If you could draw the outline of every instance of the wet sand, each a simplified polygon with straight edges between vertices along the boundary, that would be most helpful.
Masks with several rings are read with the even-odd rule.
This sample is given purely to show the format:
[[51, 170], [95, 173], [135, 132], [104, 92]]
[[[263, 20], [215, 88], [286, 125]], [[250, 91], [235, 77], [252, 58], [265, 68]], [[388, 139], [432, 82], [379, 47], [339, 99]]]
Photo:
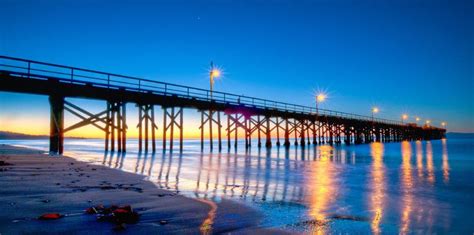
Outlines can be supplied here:
[[[131, 205], [140, 215], [140, 221], [135, 224], [128, 224], [121, 233], [143, 234], [148, 232], [174, 234], [223, 233], [229, 232], [236, 233], [280, 233], [282, 231], [264, 230], [257, 227], [261, 217], [256, 212], [237, 203], [223, 200], [217, 204], [209, 201], [192, 199], [179, 195], [175, 192], [159, 189], [151, 182], [144, 180], [142, 176], [98, 165], [93, 165], [64, 156], [49, 156], [41, 151], [27, 149], [5, 145], [0, 145], [0, 176], [0, 234], [37, 233], [69, 234], [84, 233], [100, 234], [113, 232], [115, 224], [97, 221], [95, 215], [88, 215], [84, 213], [84, 209], [98, 204], [109, 205]], [[45, 221], [36, 219], [40, 215], [55, 212], [63, 214], [66, 216], [56, 220]]]

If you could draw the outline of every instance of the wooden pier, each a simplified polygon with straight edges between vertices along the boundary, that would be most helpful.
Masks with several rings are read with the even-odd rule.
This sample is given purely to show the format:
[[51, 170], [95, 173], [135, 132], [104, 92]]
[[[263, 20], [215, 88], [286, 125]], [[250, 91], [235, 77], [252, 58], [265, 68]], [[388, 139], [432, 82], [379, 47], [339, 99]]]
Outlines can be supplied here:
[[[178, 149], [183, 150], [184, 108], [193, 109], [201, 113], [201, 148], [204, 149], [205, 140], [204, 132], [208, 129], [210, 150], [214, 149], [214, 141], [219, 151], [223, 150], [222, 139], [227, 138], [227, 149], [236, 148], [239, 134], [243, 134], [246, 148], [251, 147], [252, 137], [257, 135], [257, 147], [291, 146], [290, 138], [294, 138], [294, 145], [305, 146], [313, 144], [358, 144], [374, 142], [391, 142], [407, 140], [423, 140], [440, 139], [445, 136], [446, 129], [429, 126], [419, 126], [402, 122], [322, 109], [287, 103], [196, 88], [115, 74], [23, 59], [4, 56], [0, 56], [0, 91], [45, 95], [49, 96], [51, 114], [50, 119], [50, 152], [62, 154], [64, 146], [64, 133], [86, 125], [92, 125], [104, 131], [106, 151], [126, 152], [127, 138], [126, 103], [134, 103], [138, 107], [139, 151], [156, 151], [156, 132], [159, 126], [155, 119], [155, 107], [159, 106], [163, 109], [162, 137], [163, 149], [174, 149], [174, 130], [179, 132]], [[95, 114], [66, 100], [66, 98], [79, 98], [103, 100], [107, 103], [105, 110]], [[66, 111], [81, 119], [78, 123], [64, 128], [64, 115]], [[276, 136], [276, 143], [271, 142]], [[217, 133], [217, 140], [213, 139]]]

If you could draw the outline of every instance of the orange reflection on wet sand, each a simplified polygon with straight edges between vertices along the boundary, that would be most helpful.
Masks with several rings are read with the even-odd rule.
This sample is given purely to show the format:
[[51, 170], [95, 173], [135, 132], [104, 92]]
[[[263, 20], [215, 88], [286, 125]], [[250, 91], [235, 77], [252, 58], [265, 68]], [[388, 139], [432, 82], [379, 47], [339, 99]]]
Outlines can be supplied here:
[[319, 147], [319, 159], [312, 164], [312, 170], [307, 183], [309, 190], [309, 214], [313, 219], [313, 227], [311, 232], [314, 234], [325, 234], [325, 229], [324, 225], [327, 221], [327, 210], [330, 204], [335, 198], [335, 187], [332, 178], [335, 169], [331, 162], [333, 147], [324, 145]]
[[210, 200], [197, 198], [196, 200], [200, 201], [210, 206], [210, 210], [206, 218], [200, 226], [200, 230], [201, 234], [212, 234], [212, 227], [214, 223], [215, 215], [216, 217], [217, 208], [218, 208], [216, 203]]
[[377, 142], [370, 144], [371, 154], [373, 161], [371, 172], [372, 184], [373, 191], [370, 200], [371, 209], [373, 212], [373, 218], [371, 224], [371, 229], [374, 234], [378, 234], [381, 232], [380, 227], [380, 223], [382, 218], [384, 206], [385, 194], [385, 171], [383, 162], [384, 148], [384, 144]]
[[401, 181], [402, 191], [403, 195], [402, 199], [403, 203], [401, 222], [400, 234], [405, 234], [409, 233], [410, 220], [410, 216], [412, 211], [413, 201], [413, 197], [412, 193], [413, 187], [413, 182], [411, 162], [411, 157], [412, 153], [411, 146], [410, 142], [404, 141], [401, 146], [402, 150], [402, 154]]

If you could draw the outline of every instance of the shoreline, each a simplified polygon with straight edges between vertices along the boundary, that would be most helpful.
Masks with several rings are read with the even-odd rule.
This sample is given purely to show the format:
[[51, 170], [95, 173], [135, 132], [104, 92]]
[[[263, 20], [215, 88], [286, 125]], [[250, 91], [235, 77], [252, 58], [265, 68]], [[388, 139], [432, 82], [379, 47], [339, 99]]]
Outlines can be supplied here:
[[[98, 222], [95, 217], [84, 213], [85, 209], [100, 204], [107, 206], [114, 205], [130, 205], [141, 215], [137, 224], [127, 224], [125, 229], [120, 232], [131, 233], [140, 233], [153, 232], [177, 234], [204, 234], [228, 232], [247, 233], [285, 233], [279, 230], [263, 229], [258, 227], [261, 217], [257, 212], [238, 203], [224, 199], [217, 203], [208, 200], [188, 198], [171, 191], [158, 188], [154, 183], [146, 180], [143, 176], [100, 165], [94, 165], [65, 156], [49, 156], [43, 151], [0, 144], [0, 161], [4, 161], [5, 165], [0, 166], [0, 229], [0, 233], [10, 234], [27, 233], [68, 233], [72, 234], [85, 232], [94, 234], [113, 232], [114, 223]], [[42, 214], [56, 212], [66, 216], [57, 220], [45, 221], [36, 219]]]

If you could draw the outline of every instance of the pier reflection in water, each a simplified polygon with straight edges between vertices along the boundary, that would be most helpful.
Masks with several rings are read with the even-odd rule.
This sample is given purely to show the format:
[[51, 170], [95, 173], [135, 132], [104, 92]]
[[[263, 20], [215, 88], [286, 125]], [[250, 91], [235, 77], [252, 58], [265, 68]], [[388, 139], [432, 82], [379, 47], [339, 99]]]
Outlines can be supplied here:
[[450, 231], [458, 216], [453, 208], [462, 208], [466, 202], [451, 205], [450, 197], [457, 191], [449, 191], [451, 186], [458, 178], [453, 177], [453, 164], [448, 152], [448, 140], [426, 142], [374, 143], [367, 145], [345, 146], [314, 146], [303, 148], [280, 148], [264, 149], [252, 148], [248, 151], [209, 153], [199, 151], [199, 142], [189, 144], [184, 152], [136, 153], [132, 142], [127, 154], [105, 153], [90, 147], [95, 145], [97, 140], [70, 140], [70, 146], [75, 146], [65, 154], [90, 162], [141, 174], [159, 187], [177, 192], [210, 204], [212, 209], [202, 228], [203, 233], [212, 231], [212, 224], [218, 208], [214, 204], [224, 198], [240, 202], [256, 209], [265, 216], [261, 226], [281, 228], [293, 231], [301, 231], [318, 234], [341, 232], [384, 233], [398, 233], [405, 234], [413, 231], [442, 232]]

